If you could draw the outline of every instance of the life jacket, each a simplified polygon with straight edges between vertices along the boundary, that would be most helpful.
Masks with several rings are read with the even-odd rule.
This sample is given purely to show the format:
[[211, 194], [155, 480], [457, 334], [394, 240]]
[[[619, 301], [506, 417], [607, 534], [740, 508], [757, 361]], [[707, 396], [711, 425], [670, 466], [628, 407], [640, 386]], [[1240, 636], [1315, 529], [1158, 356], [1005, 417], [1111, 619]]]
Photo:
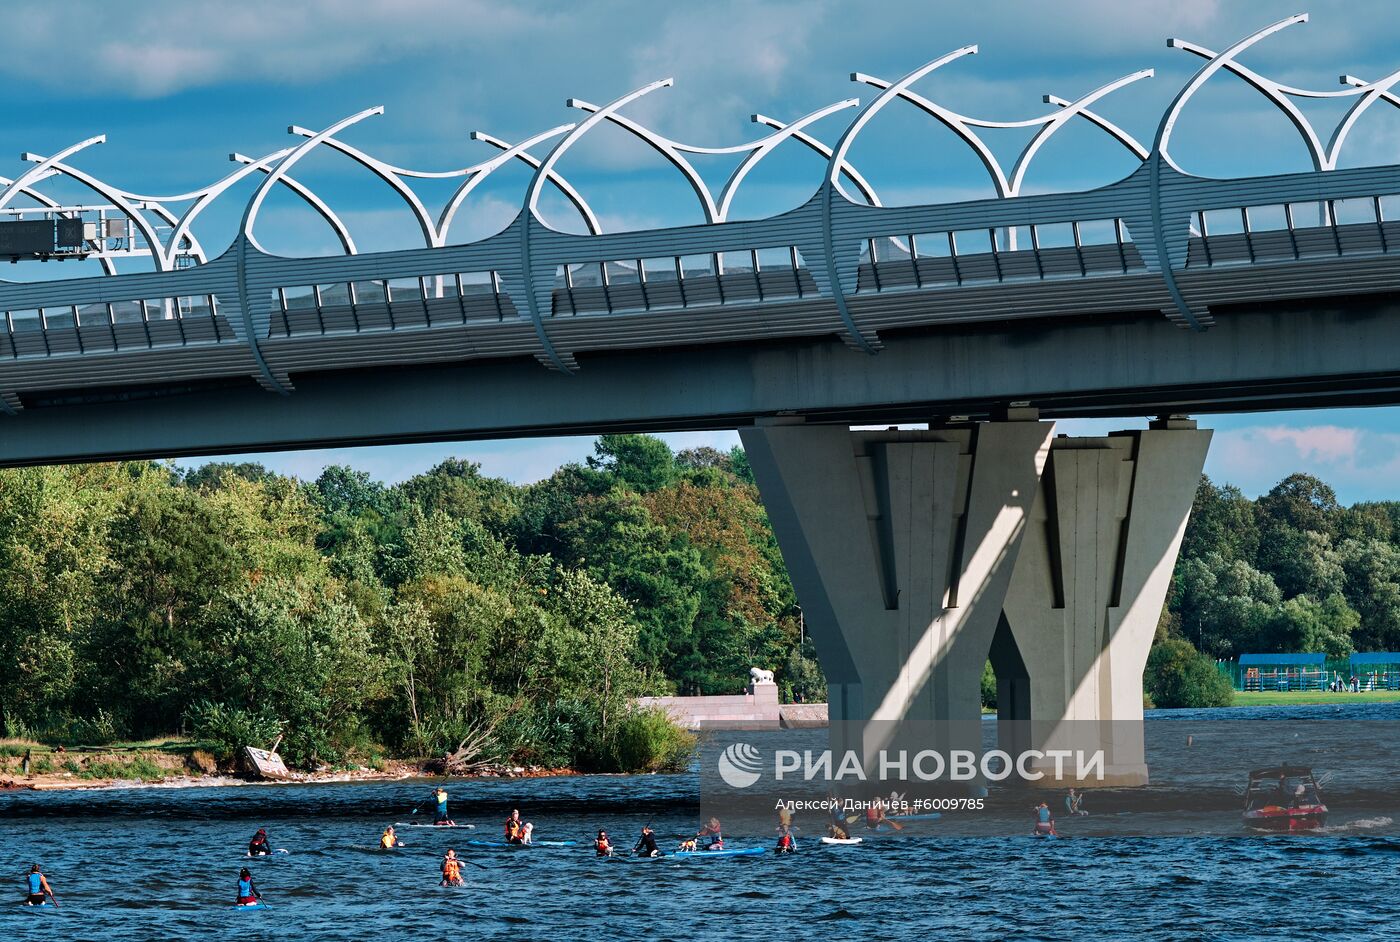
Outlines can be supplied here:
[[1051, 814], [1048, 807], [1042, 807], [1037, 809], [1039, 823], [1044, 824], [1048, 824], [1051, 819]]
[[28, 876], [29, 888], [30, 895], [39, 895], [42, 891], [42, 877], [40, 873], [31, 872]]
[[793, 839], [791, 833], [784, 833], [779, 836], [778, 845], [779, 849], [790, 849], [793, 844]]
[[610, 842], [606, 839], [596, 839], [594, 843], [595, 849], [599, 854], [605, 854], [611, 847]]
[[505, 823], [505, 835], [508, 840], [512, 840], [522, 836], [523, 828], [523, 823], [512, 818], [508, 818]]
[[444, 880], [453, 881], [460, 879], [460, 860], [453, 858], [445, 858], [444, 863], [443, 870]]
[[392, 835], [386, 833], [381, 838], [381, 847], [386, 849], [395, 847], [396, 843], [396, 838]]
[[251, 878], [240, 878], [238, 885], [238, 893], [239, 899], [248, 899], [254, 897]]
[[448, 798], [447, 792], [440, 790], [435, 795], [437, 804], [440, 809], [446, 809]]
[[876, 805], [866, 808], [865, 815], [867, 822], [874, 823], [878, 822], [882, 816], [882, 809]]

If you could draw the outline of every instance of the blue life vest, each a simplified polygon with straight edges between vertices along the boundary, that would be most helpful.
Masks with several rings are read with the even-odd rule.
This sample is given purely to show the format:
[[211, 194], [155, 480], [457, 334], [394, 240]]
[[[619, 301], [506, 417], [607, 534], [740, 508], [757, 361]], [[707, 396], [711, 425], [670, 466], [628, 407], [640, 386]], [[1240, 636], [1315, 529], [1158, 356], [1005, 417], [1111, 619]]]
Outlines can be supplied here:
[[42, 891], [42, 877], [40, 873], [31, 872], [28, 876], [30, 895], [39, 895]]
[[239, 878], [239, 884], [238, 895], [240, 899], [253, 897], [252, 879]]
[[1048, 807], [1043, 807], [1038, 809], [1038, 814], [1039, 822], [1043, 824], [1051, 822], [1051, 814]]

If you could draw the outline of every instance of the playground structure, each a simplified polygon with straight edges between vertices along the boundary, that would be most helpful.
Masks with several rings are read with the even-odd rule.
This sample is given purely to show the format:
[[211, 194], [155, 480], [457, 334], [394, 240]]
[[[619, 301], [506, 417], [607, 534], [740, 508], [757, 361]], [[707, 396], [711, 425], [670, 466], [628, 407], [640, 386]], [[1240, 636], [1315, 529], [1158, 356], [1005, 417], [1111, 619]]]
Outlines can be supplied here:
[[1368, 652], [1354, 654], [1347, 658], [1331, 658], [1323, 653], [1288, 653], [1242, 654], [1237, 661], [1217, 660], [1217, 668], [1230, 678], [1236, 690], [1252, 692], [1325, 691], [1329, 690], [1361, 692], [1380, 691], [1400, 691], [1400, 652]]

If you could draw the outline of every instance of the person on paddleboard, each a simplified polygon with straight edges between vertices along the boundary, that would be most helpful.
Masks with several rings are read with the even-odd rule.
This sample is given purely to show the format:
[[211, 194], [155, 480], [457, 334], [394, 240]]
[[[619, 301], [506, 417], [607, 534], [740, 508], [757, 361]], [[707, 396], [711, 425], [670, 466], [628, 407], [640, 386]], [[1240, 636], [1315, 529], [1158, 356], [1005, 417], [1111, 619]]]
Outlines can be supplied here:
[[466, 885], [461, 875], [461, 862], [457, 857], [454, 849], [448, 849], [443, 861], [441, 870], [442, 878], [439, 886], [450, 887], [460, 887]]
[[717, 817], [712, 816], [706, 824], [698, 831], [696, 836], [697, 844], [704, 839], [708, 839], [708, 843], [704, 850], [714, 851], [723, 849], [723, 840], [720, 822]]
[[789, 825], [780, 825], [778, 829], [778, 839], [775, 851], [779, 854], [790, 854], [796, 852], [796, 844]]
[[599, 830], [597, 837], [594, 842], [595, 852], [598, 857], [609, 857], [613, 855], [613, 847], [605, 830]]
[[1072, 816], [1085, 815], [1089, 813], [1082, 808], [1083, 795], [1071, 787], [1065, 799], [1065, 804], [1067, 813]]
[[507, 842], [513, 844], [523, 844], [525, 840], [525, 829], [518, 809], [513, 809], [510, 815], [506, 820], [504, 826], [504, 837]]
[[265, 828], [259, 828], [249, 844], [248, 849], [248, 856], [254, 857], [270, 855], [274, 852], [270, 845]]
[[448, 817], [448, 794], [442, 786], [438, 786], [435, 791], [433, 796], [436, 806], [436, 814], [434, 823], [438, 825], [452, 825], [455, 823]]
[[240, 871], [238, 883], [238, 894], [236, 900], [236, 906], [253, 905], [262, 901], [261, 895], [256, 887], [249, 869], [245, 867]]
[[1053, 815], [1047, 803], [1042, 800], [1033, 810], [1036, 820], [1034, 834], [1039, 835], [1048, 835], [1057, 836], [1056, 834]]
[[654, 833], [650, 825], [646, 824], [643, 828], [640, 837], [633, 850], [637, 856], [650, 857], [657, 857], [661, 856]]
[[887, 821], [887, 817], [884, 802], [877, 798], [872, 800], [867, 807], [865, 811], [865, 826], [869, 829], [877, 829]]
[[27, 892], [26, 905], [33, 906], [45, 905], [46, 899], [52, 900], [54, 906], [59, 905], [38, 862], [34, 862], [27, 876]]
[[391, 825], [386, 827], [380, 839], [380, 845], [381, 849], [392, 849], [405, 846], [398, 838], [394, 826]]

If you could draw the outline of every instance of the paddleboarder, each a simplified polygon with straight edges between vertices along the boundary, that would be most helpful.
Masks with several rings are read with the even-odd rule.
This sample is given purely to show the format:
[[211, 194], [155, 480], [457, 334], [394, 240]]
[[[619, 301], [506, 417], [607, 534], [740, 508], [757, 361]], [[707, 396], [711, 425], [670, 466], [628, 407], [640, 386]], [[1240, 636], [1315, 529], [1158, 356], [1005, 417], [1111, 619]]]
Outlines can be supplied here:
[[240, 870], [238, 885], [238, 894], [236, 900], [236, 906], [253, 906], [263, 901], [261, 895], [256, 887], [249, 869], [245, 867]]
[[595, 852], [598, 857], [609, 857], [613, 855], [613, 847], [605, 830], [599, 830], [597, 837], [594, 842]]
[[259, 828], [249, 844], [248, 849], [248, 856], [253, 857], [270, 855], [274, 852], [270, 845], [265, 828]]
[[640, 837], [633, 850], [637, 856], [650, 857], [658, 857], [662, 855], [657, 844], [654, 832], [649, 823], [643, 826]]
[[436, 806], [436, 814], [434, 823], [438, 825], [453, 825], [454, 823], [448, 815], [448, 793], [440, 784], [436, 789], [433, 796]]
[[27, 886], [28, 892], [25, 905], [34, 906], [44, 905], [46, 900], [52, 900], [53, 905], [57, 908], [58, 904], [39, 863], [34, 862], [27, 876]]

